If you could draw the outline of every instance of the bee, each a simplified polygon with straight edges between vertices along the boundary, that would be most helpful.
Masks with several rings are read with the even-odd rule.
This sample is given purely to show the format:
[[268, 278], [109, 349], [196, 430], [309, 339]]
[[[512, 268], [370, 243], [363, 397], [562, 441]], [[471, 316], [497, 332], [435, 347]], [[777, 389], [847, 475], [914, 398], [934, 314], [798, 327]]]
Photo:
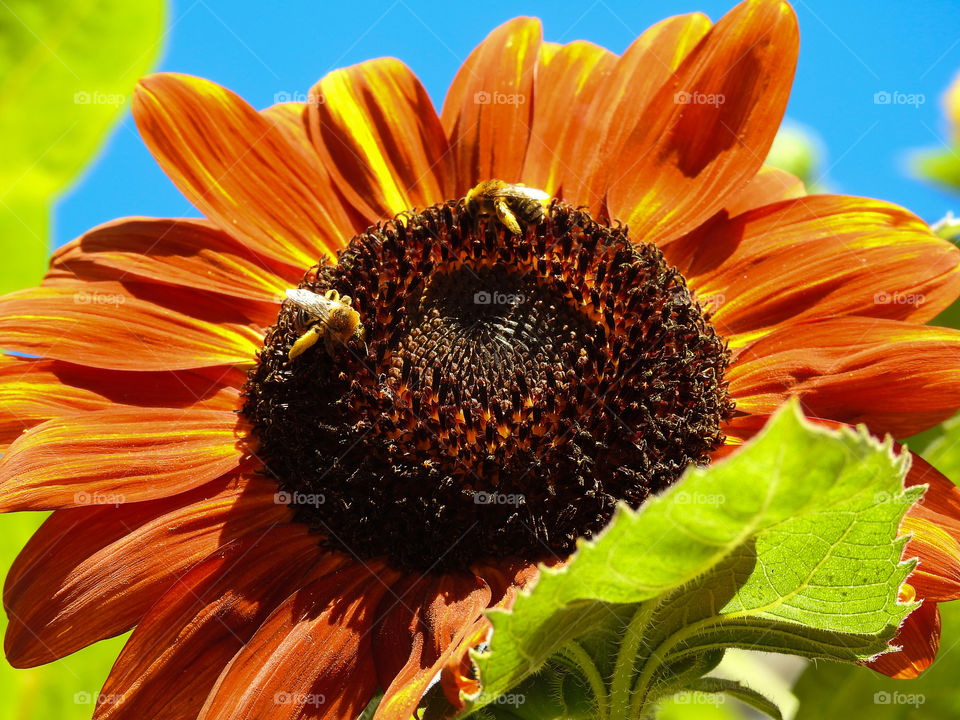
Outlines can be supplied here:
[[522, 227], [538, 225], [543, 219], [546, 205], [550, 198], [546, 192], [519, 184], [510, 184], [500, 180], [488, 180], [477, 185], [467, 193], [464, 203], [467, 213], [475, 218], [496, 216], [503, 225], [515, 235], [522, 235]]
[[292, 345], [287, 356], [290, 362], [313, 346], [322, 336], [328, 353], [333, 357], [336, 341], [345, 342], [355, 335], [362, 338], [363, 332], [359, 313], [351, 305], [351, 298], [347, 296], [340, 297], [338, 292], [332, 289], [321, 295], [305, 289], [286, 289], [286, 296], [293, 305], [306, 313], [311, 325]]

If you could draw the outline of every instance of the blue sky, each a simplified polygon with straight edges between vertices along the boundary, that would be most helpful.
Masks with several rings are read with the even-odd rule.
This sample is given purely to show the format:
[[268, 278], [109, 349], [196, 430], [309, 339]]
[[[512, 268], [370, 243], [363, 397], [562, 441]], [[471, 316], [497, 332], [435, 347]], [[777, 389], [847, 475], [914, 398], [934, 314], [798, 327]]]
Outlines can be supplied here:
[[[305, 92], [328, 70], [389, 54], [403, 60], [418, 74], [438, 108], [461, 61], [492, 28], [515, 15], [534, 15], [543, 19], [545, 40], [563, 42], [584, 38], [621, 53], [647, 26], [670, 15], [699, 10], [716, 20], [734, 3], [696, 0], [655, 2], [496, 0], [468, 3], [435, 3], [410, 0], [264, 3], [245, 0], [178, 0], [170, 5], [165, 51], [159, 69], [205, 76], [234, 90], [258, 108], [272, 104], [277, 93]], [[952, 197], [907, 176], [903, 160], [912, 148], [941, 147], [947, 134], [941, 106], [941, 93], [960, 68], [960, 2], [945, 0], [864, 2], [845, 0], [799, 0], [794, 3], [801, 27], [800, 60], [787, 118], [815, 129], [824, 140], [826, 177], [833, 191], [880, 198], [903, 204], [930, 222], [960, 207], [960, 197]], [[60, 200], [55, 212], [54, 241], [57, 246], [101, 222], [125, 215], [194, 216], [198, 214], [161, 173], [140, 140], [128, 110], [89, 172]], [[874, 94], [885, 92], [924, 97], [920, 104], [875, 104]]]

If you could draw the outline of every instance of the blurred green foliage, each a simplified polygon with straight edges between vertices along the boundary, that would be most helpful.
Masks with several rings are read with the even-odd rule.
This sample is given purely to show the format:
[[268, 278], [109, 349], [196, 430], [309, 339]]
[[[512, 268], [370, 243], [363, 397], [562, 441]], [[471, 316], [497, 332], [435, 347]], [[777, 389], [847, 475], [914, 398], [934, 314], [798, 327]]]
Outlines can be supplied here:
[[815, 131], [786, 121], [778, 132], [766, 159], [766, 163], [790, 173], [802, 180], [809, 194], [828, 192], [824, 177], [825, 172], [822, 167], [825, 154], [822, 141]]
[[794, 690], [800, 701], [800, 710], [796, 720], [822, 720], [826, 718], [870, 718], [874, 720], [956, 720], [960, 715], [960, 685], [956, 682], [960, 673], [960, 650], [952, 646], [953, 639], [960, 636], [960, 602], [941, 604], [943, 642], [935, 663], [920, 677], [914, 680], [893, 680], [866, 668], [825, 662], [810, 666], [801, 677]]
[[[49, 253], [51, 210], [57, 196], [82, 172], [128, 105], [135, 81], [155, 64], [161, 48], [166, 15], [164, 0], [4, 0], [0, 5], [0, 137], [4, 138], [3, 162], [0, 167], [0, 293], [35, 284], [42, 276]], [[48, 666], [18, 671], [0, 660], [0, 716], [5, 720], [77, 720], [91, 717], [97, 694], [124, 641], [120, 638], [98, 644]], [[36, 512], [0, 517], [0, 571], [5, 578], [14, 558], [44, 518]], [[6, 631], [6, 614], [0, 615], [0, 631]]]
[[53, 201], [90, 162], [109, 130], [127, 106], [136, 80], [151, 68], [160, 51], [165, 19], [164, 0], [5, 0], [0, 6], [0, 137], [4, 138], [0, 178], [0, 293], [37, 283], [43, 273], [49, 252], [50, 216]]

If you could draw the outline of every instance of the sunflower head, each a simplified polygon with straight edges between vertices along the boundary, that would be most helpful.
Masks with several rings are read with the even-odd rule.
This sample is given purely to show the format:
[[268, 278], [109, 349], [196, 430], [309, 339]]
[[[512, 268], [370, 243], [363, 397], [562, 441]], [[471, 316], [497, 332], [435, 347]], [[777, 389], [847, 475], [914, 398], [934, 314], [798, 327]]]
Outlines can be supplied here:
[[598, 224], [589, 213], [555, 201], [539, 214], [518, 206], [514, 233], [491, 202], [488, 209], [477, 199], [482, 190], [377, 225], [354, 237], [333, 264], [322, 262], [308, 270], [299, 288], [319, 297], [332, 293], [350, 298], [364, 330], [331, 352], [311, 351], [291, 361], [290, 352], [304, 331], [298, 305], [285, 303], [246, 384], [244, 413], [253, 423], [266, 469], [290, 497], [297, 516], [330, 545], [369, 557], [386, 556], [403, 567], [463, 566], [488, 557], [518, 556], [529, 560], [572, 551], [576, 539], [601, 529], [621, 499], [635, 506], [679, 477], [688, 464], [702, 462], [725, 440], [720, 427], [733, 410], [723, 378], [729, 354], [680, 275], [654, 245], [632, 243], [624, 226]]

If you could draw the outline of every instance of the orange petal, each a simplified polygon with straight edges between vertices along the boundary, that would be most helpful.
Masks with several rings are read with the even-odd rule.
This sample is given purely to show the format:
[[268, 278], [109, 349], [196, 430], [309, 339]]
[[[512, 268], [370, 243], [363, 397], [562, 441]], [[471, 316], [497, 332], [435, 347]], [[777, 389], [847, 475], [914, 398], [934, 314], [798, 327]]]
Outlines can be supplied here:
[[158, 163], [186, 197], [222, 229], [244, 240], [256, 252], [305, 269], [314, 264], [322, 254], [332, 259], [354, 232], [330, 182], [318, 164], [309, 160], [287, 134], [233, 93], [207, 80], [176, 74], [157, 74], [141, 79], [136, 90], [132, 109], [139, 131]]
[[162, 408], [116, 407], [52, 419], [25, 432], [14, 442], [0, 460], [0, 511], [45, 510], [101, 504], [115, 505], [167, 497], [198, 486], [223, 475], [239, 466], [243, 457], [237, 433], [238, 415], [233, 411]]
[[925, 223], [899, 206], [874, 200], [842, 196], [822, 195], [795, 199], [751, 210], [729, 221], [711, 222], [664, 250], [670, 259], [676, 259], [672, 249], [689, 258], [681, 269], [698, 296], [717, 299], [711, 321], [734, 347], [754, 339], [780, 324], [839, 315], [859, 315], [925, 323], [960, 296], [960, 249], [933, 235]]
[[934, 661], [940, 642], [940, 617], [936, 602], [926, 601], [907, 617], [892, 644], [902, 646], [902, 650], [882, 654], [874, 660], [865, 664], [876, 671], [893, 678], [904, 679], [916, 678]]
[[729, 196], [725, 204], [724, 209], [729, 217], [734, 217], [750, 210], [786, 200], [804, 197], [806, 193], [803, 181], [791, 174], [781, 169], [765, 165], [758, 172], [750, 181], [739, 190]]
[[[0, 297], [0, 347], [13, 351], [108, 369], [153, 371], [189, 369], [217, 365], [251, 363], [262, 343], [262, 335], [236, 318], [227, 320], [225, 309], [192, 295], [197, 313], [210, 307], [209, 319], [188, 316], [141, 297], [143, 289], [115, 282], [102, 282], [25, 289]], [[174, 289], [164, 286], [163, 296], [175, 297]]]
[[[489, 639], [492, 625], [486, 615], [480, 615], [465, 629], [462, 640], [453, 650], [441, 673], [441, 685], [446, 698], [455, 708], [464, 708], [463, 695], [473, 695], [481, 690], [469, 651]], [[512, 607], [518, 592], [539, 579], [539, 570], [536, 564], [519, 561], [508, 561], [497, 564], [481, 563], [474, 571], [486, 579], [491, 588], [492, 594], [490, 607], [508, 609]], [[561, 565], [563, 561], [552, 559], [543, 564], [553, 567]]]
[[425, 89], [410, 69], [395, 58], [380, 58], [328, 73], [312, 91], [314, 101], [308, 105], [307, 130], [324, 165], [329, 169], [339, 189], [351, 204], [371, 219], [388, 218], [414, 207], [422, 208], [451, 198], [454, 190], [454, 169], [443, 128]]
[[223, 672], [199, 716], [199, 720], [290, 720], [308, 717], [312, 719], [358, 717], [376, 690], [377, 680], [370, 645], [370, 634], [376, 619], [375, 611], [385, 591], [397, 576], [376, 566], [353, 565], [344, 570], [316, 581], [296, 592], [271, 614]]
[[748, 182], [760, 168], [773, 141], [787, 103], [798, 52], [798, 33], [795, 15], [788, 4], [774, 0], [746, 0], [723, 17], [681, 63], [676, 72], [648, 104], [619, 155], [609, 180], [608, 199], [610, 215], [629, 224], [633, 239], [660, 244], [693, 229], [722, 208], [728, 197]]
[[119, 404], [153, 407], [174, 407], [229, 411], [240, 407], [239, 387], [244, 381], [243, 375], [195, 372], [165, 373], [128, 373], [95, 369], [57, 361], [32, 359], [0, 355], [0, 452], [25, 430], [52, 418], [107, 408]]
[[[490, 590], [482, 580], [470, 574], [459, 573], [440, 576], [437, 580], [420, 585], [412, 592], [410, 601], [397, 601], [387, 596], [378, 614], [387, 616], [374, 640], [374, 653], [377, 658], [381, 682], [392, 680], [386, 690], [375, 715], [376, 720], [408, 720], [435, 677], [468, 638], [468, 633], [490, 601]], [[404, 650], [409, 657], [401, 669], [383, 667], [380, 658], [392, 657]]]
[[454, 78], [444, 102], [441, 117], [455, 163], [456, 172], [455, 197], [463, 196], [474, 185], [488, 179], [499, 179], [509, 182], [522, 181], [522, 171], [533, 115], [533, 83], [542, 33], [540, 22], [534, 18], [515, 18], [498, 27], [471, 53]]
[[960, 600], [960, 489], [933, 467], [917, 455], [913, 455], [913, 461], [905, 485], [927, 484], [928, 488], [920, 503], [913, 504], [903, 519], [900, 529], [902, 533], [913, 533], [903, 553], [904, 558], [918, 558], [919, 562], [909, 579], [918, 597], [938, 601]]
[[112, 669], [99, 697], [107, 700], [98, 705], [94, 720], [141, 720], [177, 720], [197, 715], [221, 672], [271, 612], [301, 586], [314, 561], [321, 561], [321, 550], [303, 525], [284, 525], [231, 542], [188, 571], [155, 604], [137, 626]]
[[730, 392], [741, 412], [770, 415], [791, 396], [799, 397], [805, 414], [850, 424], [865, 423], [873, 433], [907, 437], [933, 426], [953, 415], [960, 404], [960, 331], [888, 320], [848, 317], [801, 323], [775, 331], [751, 344], [738, 355], [727, 373]]
[[579, 126], [571, 164], [574, 176], [564, 186], [564, 199], [576, 205], [588, 205], [595, 214], [601, 211], [609, 182], [629, 136], [660, 89], [670, 78], [684, 59], [711, 27], [710, 20], [700, 12], [665, 19], [648, 29], [634, 41], [615, 65], [608, 80], [603, 82]]
[[171, 285], [190, 287], [240, 298], [278, 304], [286, 289], [299, 283], [305, 269], [264, 260], [231, 236], [204, 220], [137, 218], [125, 218], [99, 226], [54, 252], [51, 262], [51, 274], [67, 277], [86, 276], [73, 270], [87, 263], [115, 270], [113, 277], [118, 280], [138, 279]]
[[[566, 45], [542, 44], [535, 80], [534, 91], [533, 121], [522, 173], [523, 181], [528, 185], [545, 190], [550, 195], [557, 196], [561, 186], [575, 192], [585, 168], [578, 167], [575, 150], [583, 135], [591, 131], [593, 127], [583, 121], [595, 97], [608, 87], [609, 77], [618, 60], [616, 55], [603, 48], [588, 42], [577, 41]], [[575, 202], [564, 189], [564, 197]]]
[[261, 115], [275, 127], [282, 132], [290, 143], [299, 148], [304, 156], [308, 158], [315, 152], [306, 131], [304, 114], [308, 105], [304, 102], [287, 102], [277, 104], [260, 111]]
[[14, 562], [4, 586], [4, 604], [10, 618], [5, 640], [6, 657], [14, 667], [31, 667], [56, 660], [101, 639], [123, 633], [135, 625], [156, 601], [185, 571], [233, 539], [289, 521], [288, 506], [274, 502], [276, 484], [257, 478], [218, 481], [178, 497], [117, 508], [106, 506], [55, 511], [38, 530]]

